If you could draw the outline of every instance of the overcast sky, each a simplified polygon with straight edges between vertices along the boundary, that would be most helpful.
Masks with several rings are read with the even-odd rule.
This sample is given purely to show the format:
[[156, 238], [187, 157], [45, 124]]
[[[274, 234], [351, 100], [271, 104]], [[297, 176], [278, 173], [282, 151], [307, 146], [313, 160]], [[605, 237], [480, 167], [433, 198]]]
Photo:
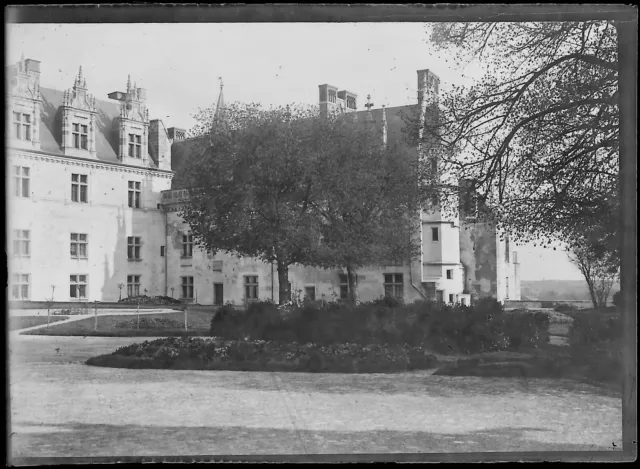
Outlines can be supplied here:
[[[63, 90], [71, 87], [81, 65], [90, 92], [98, 99], [106, 100], [108, 92], [125, 90], [128, 76], [147, 91], [147, 103], [151, 119], [159, 118], [169, 127], [191, 128], [196, 109], [213, 106], [220, 91], [218, 76], [223, 78], [225, 102], [259, 102], [264, 105], [317, 104], [318, 85], [327, 83], [358, 94], [358, 108], [362, 110], [368, 93], [375, 107], [414, 104], [417, 98], [417, 69], [430, 69], [440, 77], [443, 91], [453, 84], [470, 84], [482, 71], [477, 63], [458, 70], [428, 44], [424, 23], [299, 23], [197, 24], [12, 24], [7, 27], [5, 56], [9, 63], [16, 63], [22, 56], [41, 61], [41, 86]], [[522, 280], [555, 279], [581, 280], [581, 275], [560, 250], [540, 249], [529, 245], [518, 247]]]

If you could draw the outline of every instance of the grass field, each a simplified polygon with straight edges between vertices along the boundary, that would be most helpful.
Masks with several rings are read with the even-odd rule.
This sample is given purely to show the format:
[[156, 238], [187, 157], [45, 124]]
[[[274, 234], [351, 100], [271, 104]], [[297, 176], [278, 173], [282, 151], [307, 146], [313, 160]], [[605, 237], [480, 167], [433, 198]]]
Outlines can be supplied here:
[[[16, 317], [9, 317], [9, 330], [12, 331], [23, 329], [44, 324], [47, 324], [47, 316], [21, 316]], [[68, 319], [68, 316], [50, 316], [50, 323], [56, 322], [61, 320]]]
[[[27, 332], [24, 334], [32, 335], [73, 336], [127, 337], [187, 336], [203, 336], [209, 334], [210, 324], [213, 312], [196, 311], [188, 313], [187, 319], [188, 331], [185, 331], [184, 326], [177, 328], [160, 328], [148, 329], [142, 328], [138, 330], [134, 328], [119, 328], [113, 327], [119, 322], [136, 320], [136, 315], [112, 315], [98, 316], [97, 330], [94, 330], [95, 318], [89, 318], [53, 326], [49, 328], [39, 329]], [[140, 314], [140, 318], [168, 319], [184, 324], [184, 312], [153, 314]]]

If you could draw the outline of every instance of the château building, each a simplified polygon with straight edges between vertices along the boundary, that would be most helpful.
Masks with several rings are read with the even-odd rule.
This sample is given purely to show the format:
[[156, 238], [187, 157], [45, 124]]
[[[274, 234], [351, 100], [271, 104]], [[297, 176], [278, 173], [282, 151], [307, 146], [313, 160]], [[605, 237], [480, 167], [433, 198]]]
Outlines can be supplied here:
[[[8, 68], [7, 122], [10, 127], [8, 142], [8, 244], [10, 301], [113, 301], [138, 294], [165, 295], [201, 304], [243, 303], [254, 300], [278, 300], [278, 280], [275, 266], [258, 260], [219, 253], [211, 256], [194, 245], [190, 229], [178, 215], [188, 193], [176, 177], [189, 159], [192, 146], [183, 129], [165, 127], [161, 120], [149, 118], [146, 90], [127, 80], [125, 91], [114, 91], [101, 100], [93, 96], [81, 69], [68, 90], [55, 90], [40, 86], [40, 61], [24, 59]], [[369, 302], [386, 294], [401, 297], [406, 301], [426, 299], [468, 303], [474, 298], [492, 296], [500, 300], [520, 298], [518, 263], [515, 252], [511, 252], [509, 241], [488, 224], [476, 220], [470, 212], [451, 219], [437, 212], [421, 214], [421, 256], [403, 264], [377, 266], [357, 271], [358, 299]], [[329, 85], [319, 85], [319, 112], [349, 112], [373, 127], [384, 143], [401, 138], [403, 112], [423, 112], [437, 97], [439, 80], [430, 70], [418, 70], [418, 102], [413, 106], [374, 108], [369, 101], [366, 112], [357, 110], [357, 94]], [[339, 269], [331, 270], [291, 265], [288, 275], [293, 293], [303, 297], [328, 300], [348, 296], [346, 273]], [[216, 110], [225, 106], [221, 87]]]

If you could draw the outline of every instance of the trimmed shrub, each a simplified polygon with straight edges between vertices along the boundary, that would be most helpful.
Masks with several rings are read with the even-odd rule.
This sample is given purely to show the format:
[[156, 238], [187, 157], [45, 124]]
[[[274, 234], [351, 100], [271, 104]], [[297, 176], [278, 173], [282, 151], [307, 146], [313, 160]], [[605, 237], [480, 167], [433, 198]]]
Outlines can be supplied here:
[[622, 292], [620, 291], [616, 291], [613, 295], [612, 300], [613, 304], [617, 307], [619, 308], [622, 307]]
[[136, 296], [124, 298], [118, 301], [120, 303], [136, 305], [139, 304], [147, 304], [170, 305], [176, 305], [181, 304], [181, 301], [171, 297], [165, 296], [156, 296], [152, 297], [145, 295]]
[[[177, 329], [184, 328], [184, 322], [172, 320], [164, 318], [151, 318], [141, 317], [138, 324], [137, 318], [118, 322], [113, 325], [114, 328], [131, 329], [137, 329], [139, 324], [140, 329], [155, 329], [168, 328]], [[193, 326], [187, 325], [188, 329]]]
[[618, 315], [613, 315], [595, 311], [595, 312], [583, 313], [575, 316], [569, 331], [570, 339], [570, 344], [574, 345], [593, 344], [610, 342], [622, 338], [623, 333], [621, 317]]

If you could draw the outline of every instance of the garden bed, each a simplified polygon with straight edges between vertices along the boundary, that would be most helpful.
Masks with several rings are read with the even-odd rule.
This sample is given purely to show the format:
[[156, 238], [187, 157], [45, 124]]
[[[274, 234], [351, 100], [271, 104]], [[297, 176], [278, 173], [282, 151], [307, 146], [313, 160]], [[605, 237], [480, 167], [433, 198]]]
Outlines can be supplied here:
[[315, 344], [281, 343], [266, 341], [223, 341], [213, 338], [164, 338], [120, 348], [111, 354], [91, 358], [85, 363], [96, 366], [131, 368], [249, 371], [280, 371], [303, 372], [344, 373], [388, 373], [422, 369], [435, 369], [438, 365], [438, 359], [420, 347], [344, 344], [325, 346]]

